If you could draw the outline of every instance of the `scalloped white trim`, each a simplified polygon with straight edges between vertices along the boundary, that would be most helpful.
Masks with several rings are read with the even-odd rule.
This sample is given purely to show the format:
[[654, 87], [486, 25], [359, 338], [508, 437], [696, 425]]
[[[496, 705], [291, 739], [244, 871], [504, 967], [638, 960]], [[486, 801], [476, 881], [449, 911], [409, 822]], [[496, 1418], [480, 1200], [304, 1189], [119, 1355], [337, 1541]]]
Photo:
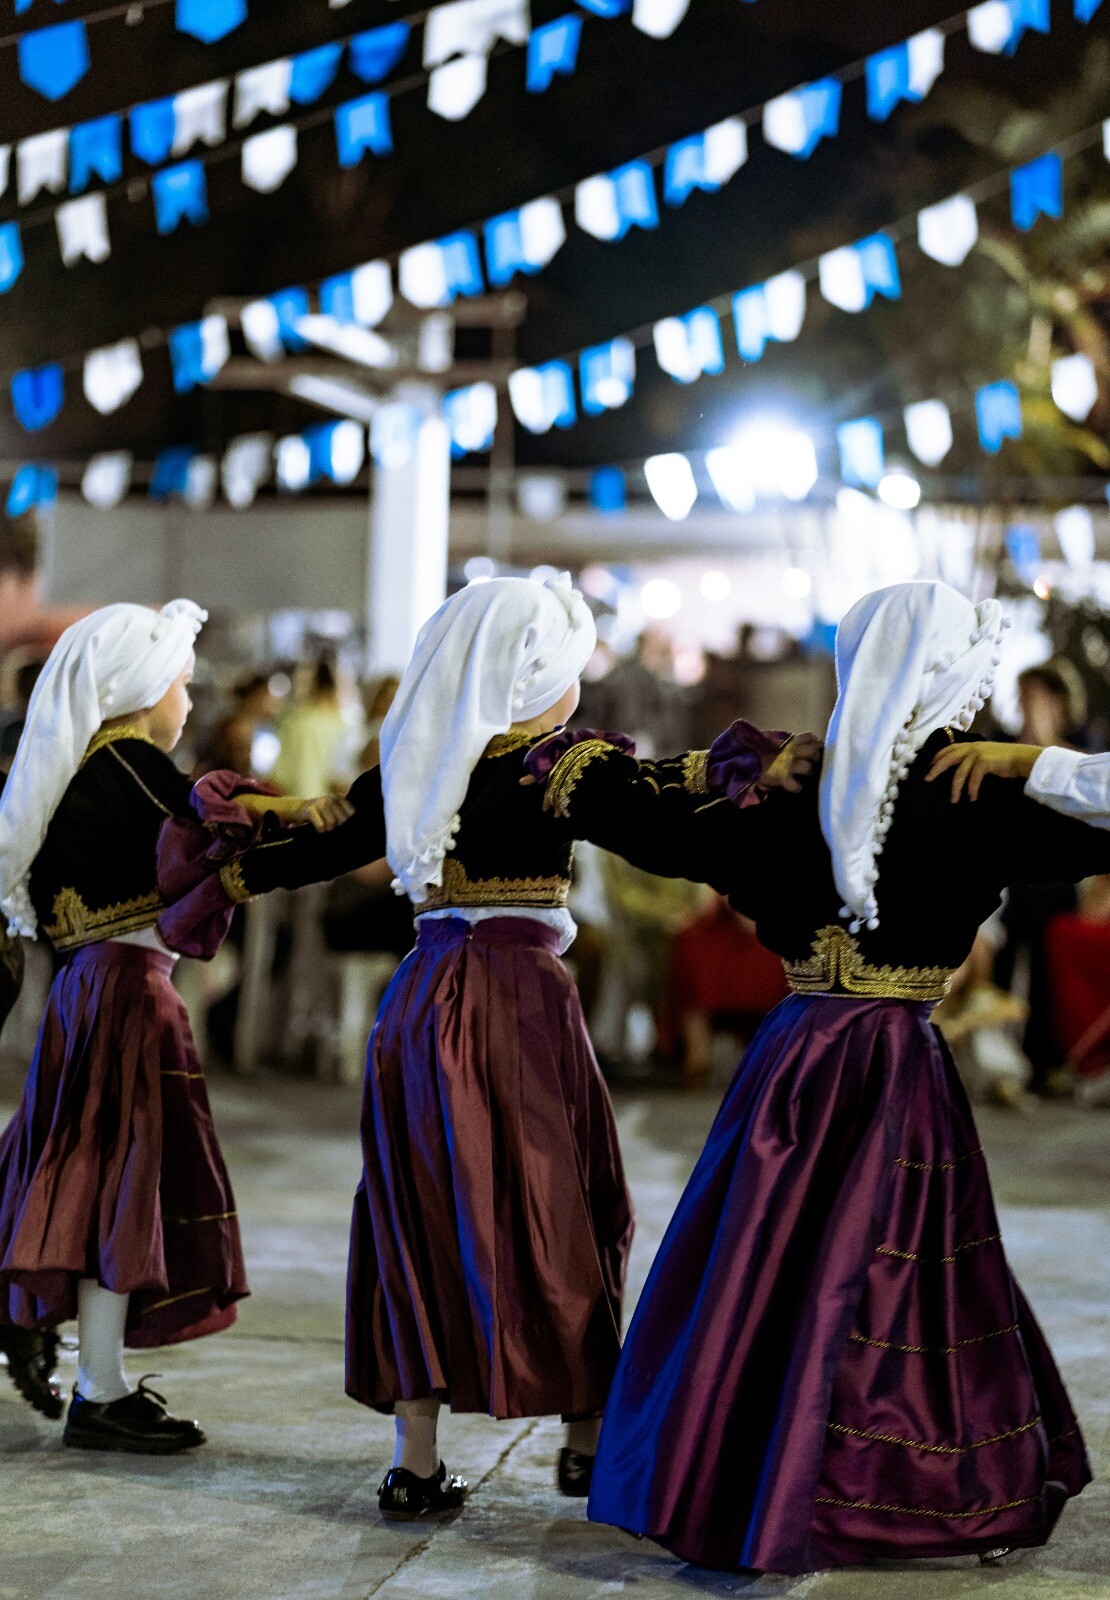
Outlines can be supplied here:
[[[856, 935], [864, 926], [873, 931], [880, 926], [876, 890], [879, 874], [879, 862], [893, 818], [895, 803], [901, 785], [929, 735], [913, 729], [921, 707], [915, 706], [893, 746], [888, 778], [873, 826], [862, 853], [866, 864], [863, 880], [869, 885], [863, 916], [855, 915], [851, 907], [842, 907], [840, 916], [850, 918], [849, 932]], [[948, 670], [966, 650], [973, 649], [990, 637], [994, 647], [989, 665], [972, 694], [951, 721], [962, 731], [967, 731], [991, 696], [1001, 655], [1000, 643], [1002, 635], [1010, 625], [1010, 619], [1002, 613], [995, 622], [981, 621], [964, 646], [952, 650], [929, 666], [929, 674]]]
[[414, 891], [442, 884], [444, 858], [454, 846], [461, 823], [461, 817], [457, 812], [451, 820], [440, 829], [419, 853], [410, 858], [400, 870], [393, 884], [394, 891], [399, 894], [406, 893], [415, 900]]

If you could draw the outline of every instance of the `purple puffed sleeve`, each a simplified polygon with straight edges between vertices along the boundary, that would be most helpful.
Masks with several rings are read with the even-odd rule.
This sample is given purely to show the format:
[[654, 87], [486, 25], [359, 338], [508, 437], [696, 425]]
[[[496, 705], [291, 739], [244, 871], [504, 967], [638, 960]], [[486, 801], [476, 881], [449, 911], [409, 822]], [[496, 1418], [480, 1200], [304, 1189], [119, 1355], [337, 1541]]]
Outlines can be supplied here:
[[765, 767], [791, 738], [790, 734], [776, 730], [763, 730], [743, 720], [736, 720], [714, 741], [710, 749], [707, 771], [707, 778], [710, 790], [724, 793], [732, 804], [739, 808], [760, 803], [764, 793], [760, 783]]
[[600, 742], [610, 745], [623, 754], [634, 755], [636, 748], [635, 741], [623, 733], [585, 729], [571, 730], [563, 728], [529, 749], [524, 763], [527, 774], [536, 783], [544, 784], [559, 760], [575, 745], [586, 742]]

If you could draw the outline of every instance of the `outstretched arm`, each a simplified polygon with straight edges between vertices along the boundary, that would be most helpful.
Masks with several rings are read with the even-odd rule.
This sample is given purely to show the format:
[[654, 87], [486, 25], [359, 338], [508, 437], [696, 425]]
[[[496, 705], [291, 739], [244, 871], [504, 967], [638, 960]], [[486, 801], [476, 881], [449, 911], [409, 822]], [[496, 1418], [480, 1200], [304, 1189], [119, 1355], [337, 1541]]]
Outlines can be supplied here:
[[947, 771], [953, 771], [952, 800], [957, 803], [966, 785], [969, 798], [977, 801], [984, 778], [990, 775], [1025, 779], [1025, 795], [1063, 815], [1082, 820], [1104, 829], [1110, 829], [1110, 754], [1090, 755], [1057, 747], [984, 742], [971, 745], [956, 744], [939, 753], [927, 778], [932, 781]]
[[526, 759], [527, 779], [544, 784], [544, 808], [564, 823], [571, 837], [590, 841], [655, 874], [708, 883], [725, 894], [736, 884], [736, 859], [746, 837], [745, 812], [758, 805], [769, 786], [796, 790], [816, 759], [818, 744], [809, 736], [770, 735], [738, 723], [708, 751], [694, 751], [661, 761], [637, 761], [628, 742], [619, 736], [563, 732], [533, 748]]
[[337, 877], [382, 858], [385, 853], [385, 827], [379, 768], [374, 768], [357, 779], [345, 800], [336, 804], [347, 812], [346, 819], [328, 831], [318, 831], [316, 819], [268, 837], [264, 827], [261, 838], [227, 864], [221, 874], [226, 889], [237, 902], [277, 888], [291, 889]]

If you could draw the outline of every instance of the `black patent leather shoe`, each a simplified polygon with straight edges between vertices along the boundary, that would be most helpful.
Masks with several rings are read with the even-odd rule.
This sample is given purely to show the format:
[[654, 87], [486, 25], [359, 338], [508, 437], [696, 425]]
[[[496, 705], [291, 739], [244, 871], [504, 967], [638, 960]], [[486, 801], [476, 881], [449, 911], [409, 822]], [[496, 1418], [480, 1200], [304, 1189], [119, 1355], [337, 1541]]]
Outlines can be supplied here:
[[984, 1566], [995, 1566], [1000, 1564], [1013, 1553], [1013, 1547], [999, 1546], [991, 1550], [981, 1553], [979, 1557], [980, 1564]]
[[562, 1448], [559, 1453], [557, 1479], [558, 1487], [561, 1493], [569, 1497], [584, 1498], [590, 1494], [595, 1457], [569, 1448]]
[[99, 1403], [84, 1399], [74, 1391], [65, 1426], [64, 1444], [71, 1448], [155, 1455], [172, 1455], [192, 1449], [206, 1442], [206, 1436], [196, 1421], [177, 1419], [168, 1414], [164, 1398], [148, 1388], [144, 1378], [135, 1392], [113, 1402]]
[[467, 1481], [447, 1474], [445, 1465], [441, 1462], [437, 1473], [427, 1478], [422, 1478], [403, 1468], [395, 1467], [390, 1469], [378, 1490], [380, 1511], [387, 1519], [403, 1521], [417, 1520], [424, 1517], [446, 1515], [458, 1511], [465, 1501], [469, 1487]]
[[52, 1420], [60, 1419], [65, 1408], [62, 1394], [55, 1375], [58, 1341], [55, 1333], [5, 1326], [0, 1329], [0, 1352], [6, 1356], [9, 1376], [14, 1386], [24, 1400], [42, 1415]]

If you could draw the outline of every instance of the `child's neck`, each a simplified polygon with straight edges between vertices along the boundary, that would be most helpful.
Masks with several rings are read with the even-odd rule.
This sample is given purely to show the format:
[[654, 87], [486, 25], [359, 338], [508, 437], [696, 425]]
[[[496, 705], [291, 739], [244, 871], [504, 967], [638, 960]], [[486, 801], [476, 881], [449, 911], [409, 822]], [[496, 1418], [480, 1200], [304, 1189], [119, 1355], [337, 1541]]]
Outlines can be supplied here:
[[549, 711], [530, 719], [512, 723], [510, 733], [525, 735], [530, 737], [549, 733], [561, 726], [561, 719], [555, 712]]

